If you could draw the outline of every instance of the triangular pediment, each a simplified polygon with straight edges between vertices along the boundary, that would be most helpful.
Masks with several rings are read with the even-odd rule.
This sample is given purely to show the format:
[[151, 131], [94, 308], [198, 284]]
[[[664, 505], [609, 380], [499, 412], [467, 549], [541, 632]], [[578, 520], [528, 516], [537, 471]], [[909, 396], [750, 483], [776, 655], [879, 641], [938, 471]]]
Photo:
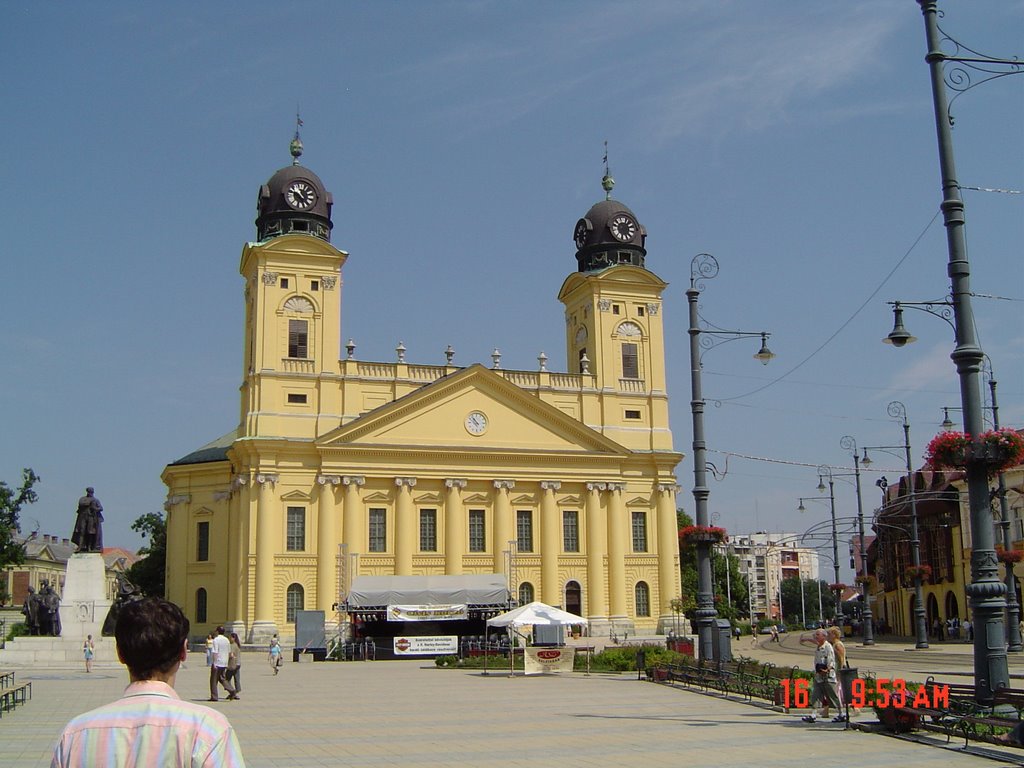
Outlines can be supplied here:
[[284, 494], [280, 497], [282, 501], [311, 501], [312, 497], [308, 494], [298, 490], [294, 490]]
[[385, 503], [389, 502], [391, 497], [386, 493], [377, 491], [368, 495], [363, 498], [363, 503]]
[[644, 497], [638, 496], [633, 498], [626, 501], [626, 506], [642, 506], [646, 507], [650, 505], [650, 499]]
[[[476, 364], [419, 389], [412, 393], [379, 408], [319, 438], [317, 442], [322, 449], [356, 447], [453, 450], [472, 452], [539, 453], [629, 455], [629, 450], [481, 365]], [[466, 425], [469, 414], [482, 414], [473, 425]]]
[[414, 496], [414, 502], [418, 504], [440, 504], [442, 500], [439, 494], [433, 493], [427, 493]]
[[486, 504], [490, 502], [490, 497], [484, 494], [475, 493], [467, 496], [463, 500], [463, 504]]
[[512, 505], [518, 505], [522, 504], [527, 505], [533, 504], [536, 500], [535, 496], [531, 494], [521, 494], [510, 499]]
[[581, 505], [582, 502], [580, 496], [576, 495], [571, 495], [559, 498], [559, 504], [564, 506]]

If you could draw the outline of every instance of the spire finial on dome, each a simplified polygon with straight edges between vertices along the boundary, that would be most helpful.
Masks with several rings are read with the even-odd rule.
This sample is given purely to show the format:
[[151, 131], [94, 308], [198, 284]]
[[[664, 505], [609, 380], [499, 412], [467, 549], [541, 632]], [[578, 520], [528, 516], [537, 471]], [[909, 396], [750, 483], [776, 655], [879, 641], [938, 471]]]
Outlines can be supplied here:
[[611, 176], [608, 163], [608, 141], [604, 142], [605, 151], [603, 160], [605, 167], [605, 173], [602, 179], [602, 187], [606, 193], [606, 200], [611, 200], [611, 192], [615, 184], [615, 179]]
[[299, 128], [303, 126], [303, 122], [300, 116], [298, 105], [297, 104], [296, 117], [296, 128], [294, 137], [290, 143], [289, 148], [290, 153], [293, 158], [293, 165], [298, 165], [298, 160], [303, 152], [303, 146], [300, 137]]

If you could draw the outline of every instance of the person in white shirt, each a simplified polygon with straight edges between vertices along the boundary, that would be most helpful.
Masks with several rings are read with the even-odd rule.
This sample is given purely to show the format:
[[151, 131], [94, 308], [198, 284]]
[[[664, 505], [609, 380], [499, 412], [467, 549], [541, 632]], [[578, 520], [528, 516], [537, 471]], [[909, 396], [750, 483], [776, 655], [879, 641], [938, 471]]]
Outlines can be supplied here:
[[210, 677], [210, 701], [218, 702], [218, 685], [223, 686], [227, 692], [229, 700], [237, 700], [239, 697], [235, 689], [226, 678], [226, 673], [229, 661], [230, 651], [230, 642], [225, 635], [225, 631], [222, 626], [218, 626], [213, 640], [212, 653], [212, 661]]

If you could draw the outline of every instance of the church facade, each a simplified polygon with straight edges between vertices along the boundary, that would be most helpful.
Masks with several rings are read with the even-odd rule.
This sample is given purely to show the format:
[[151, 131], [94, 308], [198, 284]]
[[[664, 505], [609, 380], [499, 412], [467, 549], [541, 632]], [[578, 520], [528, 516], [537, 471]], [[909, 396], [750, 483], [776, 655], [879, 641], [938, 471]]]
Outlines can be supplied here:
[[606, 197], [577, 222], [574, 233], [577, 267], [562, 284], [568, 371], [502, 369], [497, 355], [488, 365], [422, 365], [407, 361], [400, 346], [394, 362], [361, 361], [352, 345], [341, 346], [342, 274], [348, 254], [331, 243], [331, 196], [317, 175], [298, 163], [302, 144], [292, 141], [293, 164], [278, 171], [260, 190], [256, 241], [244, 245], [239, 269], [244, 281], [245, 351], [237, 428], [165, 467], [168, 542], [166, 595], [181, 605], [200, 634], [221, 623], [253, 642], [293, 633], [296, 610], [324, 610], [330, 623], [346, 621], [336, 613], [354, 577], [373, 575], [503, 574], [513, 601], [539, 600], [588, 617], [593, 633], [658, 632], [672, 625], [671, 602], [680, 592], [675, 467], [681, 459], [669, 431], [661, 306], [665, 283], [646, 267], [645, 231], [632, 211], [609, 196], [613, 182], [605, 176]]

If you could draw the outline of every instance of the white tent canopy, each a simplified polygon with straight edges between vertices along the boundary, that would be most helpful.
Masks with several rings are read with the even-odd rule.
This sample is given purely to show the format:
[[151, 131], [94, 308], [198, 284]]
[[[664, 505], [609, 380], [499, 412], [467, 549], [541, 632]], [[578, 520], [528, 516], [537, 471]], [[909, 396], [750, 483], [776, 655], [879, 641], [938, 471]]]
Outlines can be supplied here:
[[487, 626], [504, 627], [515, 627], [533, 625], [580, 625], [589, 623], [586, 618], [568, 612], [548, 605], [541, 602], [533, 602], [499, 615], [487, 620]]

